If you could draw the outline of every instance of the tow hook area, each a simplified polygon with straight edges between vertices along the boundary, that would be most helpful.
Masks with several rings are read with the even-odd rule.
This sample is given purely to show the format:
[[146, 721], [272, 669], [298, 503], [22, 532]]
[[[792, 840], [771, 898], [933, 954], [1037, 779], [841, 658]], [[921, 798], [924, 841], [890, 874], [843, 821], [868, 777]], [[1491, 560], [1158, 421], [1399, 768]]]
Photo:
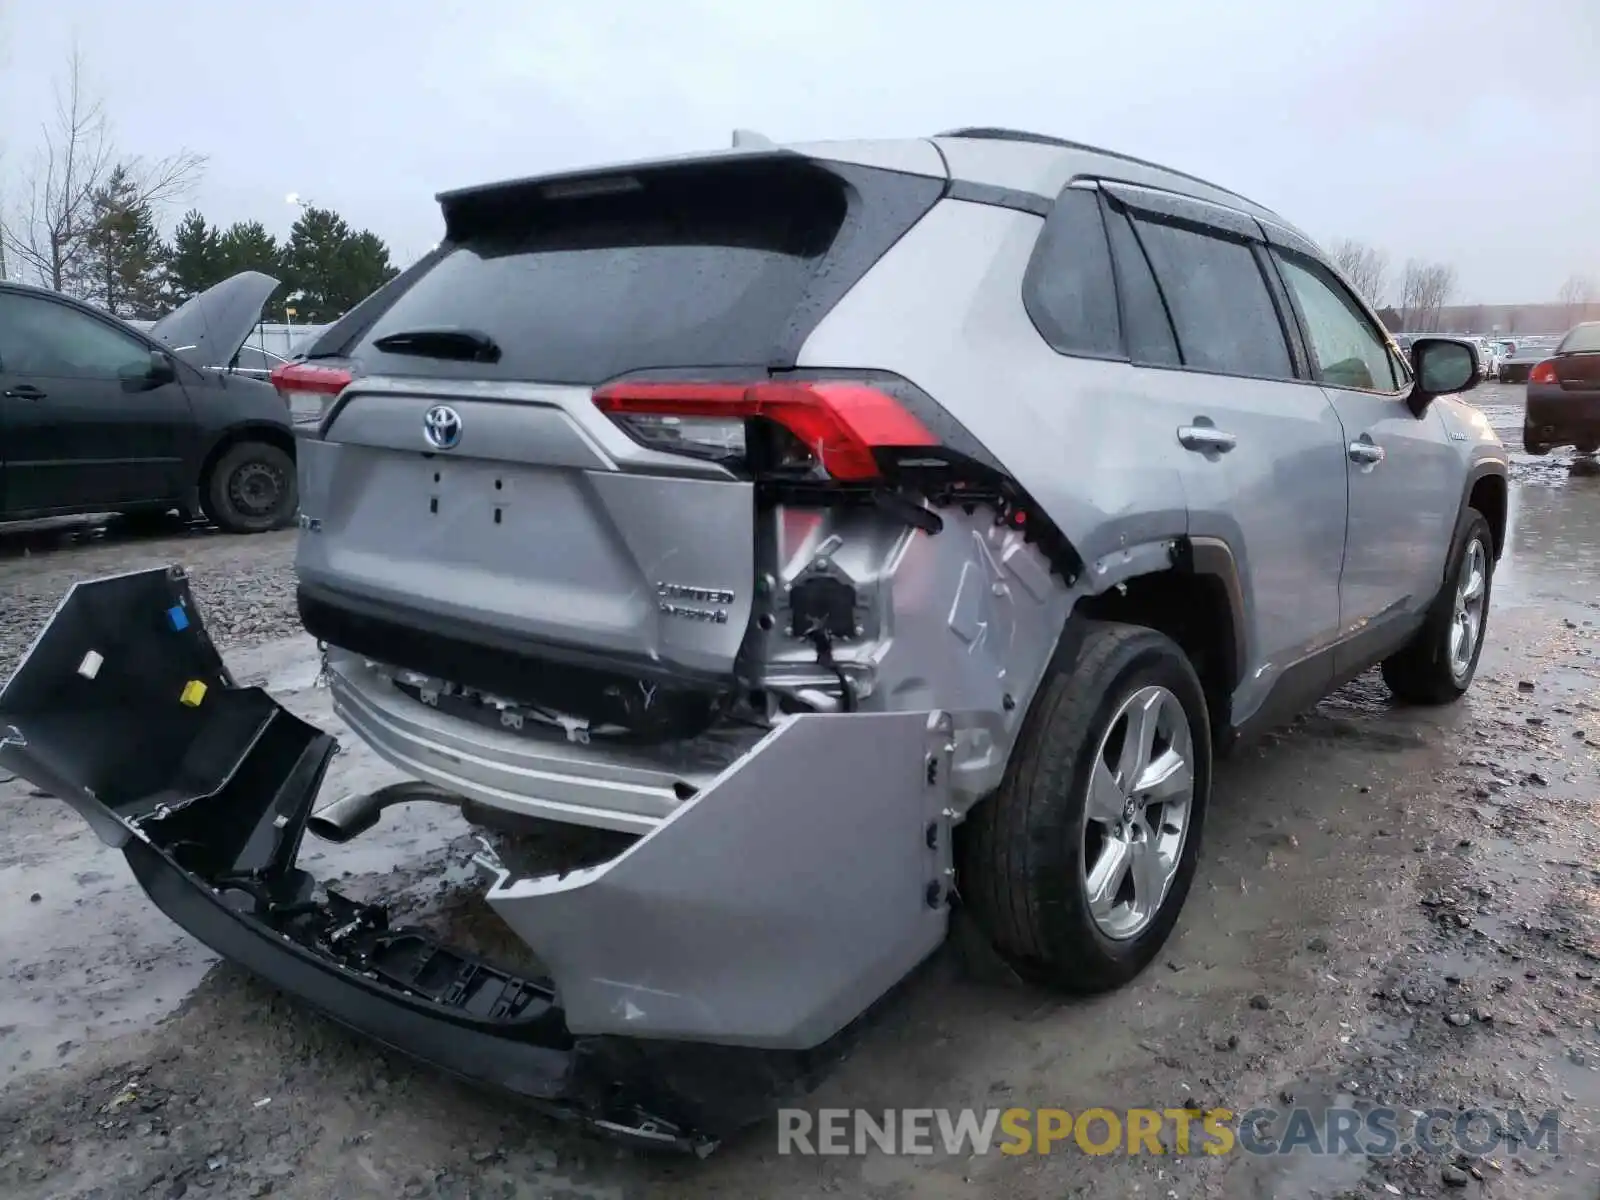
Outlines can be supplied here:
[[[474, 861], [493, 882], [485, 898], [549, 975], [523, 975], [443, 944], [424, 928], [396, 925], [383, 905], [364, 903], [316, 880], [296, 861], [337, 743], [256, 688], [238, 688], [206, 634], [181, 570], [154, 569], [75, 585], [0, 695], [0, 765], [71, 805], [107, 844], [122, 851], [141, 887], [165, 914], [211, 948], [377, 1042], [471, 1081], [504, 1089], [552, 1113], [637, 1146], [702, 1153], [802, 1094], [839, 1058], [883, 997], [944, 939], [949, 882], [949, 715], [920, 713], [793, 716], [654, 829], [605, 862], [548, 875], [514, 876], [487, 845]], [[414, 783], [337, 801], [316, 813], [316, 832], [335, 842], [357, 835], [391, 803], [426, 798], [455, 802]]]

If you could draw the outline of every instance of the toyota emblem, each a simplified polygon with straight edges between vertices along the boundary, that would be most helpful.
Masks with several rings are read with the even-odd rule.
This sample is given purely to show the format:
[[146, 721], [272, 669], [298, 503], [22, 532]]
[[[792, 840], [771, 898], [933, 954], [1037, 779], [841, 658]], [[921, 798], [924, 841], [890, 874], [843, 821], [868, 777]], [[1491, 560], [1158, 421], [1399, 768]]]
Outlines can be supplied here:
[[443, 450], [451, 449], [459, 444], [462, 431], [462, 421], [458, 412], [452, 407], [445, 405], [435, 405], [427, 411], [424, 418], [424, 430], [427, 441], [435, 448]]

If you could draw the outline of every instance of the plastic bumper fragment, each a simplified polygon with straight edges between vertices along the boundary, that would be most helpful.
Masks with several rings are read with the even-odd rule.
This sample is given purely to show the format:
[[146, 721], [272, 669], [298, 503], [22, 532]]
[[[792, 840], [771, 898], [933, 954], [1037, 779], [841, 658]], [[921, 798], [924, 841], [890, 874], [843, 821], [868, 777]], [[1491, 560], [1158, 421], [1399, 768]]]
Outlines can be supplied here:
[[[525, 978], [442, 944], [422, 928], [392, 927], [384, 907], [353, 902], [296, 865], [316, 796], [337, 748], [334, 739], [282, 708], [263, 689], [237, 687], [207, 635], [182, 571], [173, 567], [110, 577], [73, 586], [0, 695], [0, 765], [71, 805], [106, 844], [120, 850], [153, 903], [200, 941], [352, 1029], [454, 1075], [513, 1092], [548, 1111], [643, 1147], [703, 1152], [808, 1089], [848, 1045], [877, 999], [942, 939], [949, 822], [921, 749], [943, 741], [943, 726], [917, 731], [904, 720], [850, 727], [847, 759], [866, 761], [863, 746], [878, 739], [913, 756], [917, 788], [897, 782], [876, 816], [853, 830], [836, 798], [815, 811], [832, 833], [808, 834], [789, 817], [759, 829], [760, 777], [731, 772], [611, 863], [570, 873], [564, 886], [500, 877], [490, 899], [519, 932], [548, 938], [592, 1011], [575, 1032], [561, 1001], [561, 978]], [[815, 973], [827, 927], [806, 931], [795, 907], [812, 890], [837, 886], [845, 895], [816, 906], [832, 922], [851, 912], [852, 895], [899, 912], [904, 889], [910, 915], [853, 921], [882, 940], [853, 945], [854, 958], [823, 973], [818, 996], [832, 1006], [815, 1038], [715, 1036], [696, 1014], [723, 1008], [715, 989], [740, 987], [738, 961], [714, 963], [707, 942], [688, 939], [702, 895], [661, 870], [676, 825], [706, 847], [693, 870], [727, 885], [750, 873], [708, 860], [739, 850], [711, 835], [718, 804], [748, 806], [742, 837], [786, 840], [776, 851], [836, 855], [854, 834], [916, 842], [920, 855], [895, 847], [890, 889], [870, 868], [886, 859], [866, 843], [855, 846], [846, 876], [833, 861], [779, 871], [780, 890], [767, 897], [722, 896], [722, 912], [703, 914], [724, 937], [741, 925], [736, 910], [749, 903], [747, 927], [796, 937], [795, 978]], [[541, 902], [568, 919], [645, 913], [676, 889], [687, 903], [676, 918], [655, 920], [653, 956], [638, 959], [680, 993], [663, 1010], [683, 1033], [625, 1037], [607, 1028], [608, 1014], [650, 994], [639, 978], [621, 988], [607, 983], [607, 961], [582, 942], [604, 942], [615, 930], [591, 927], [585, 936], [542, 915]], [[763, 759], [790, 776], [821, 749], [814, 730], [785, 750], [780, 738]], [[729, 940], [728, 954], [766, 972], [785, 969], [771, 947]], [[684, 938], [680, 963], [662, 957], [663, 939]]]

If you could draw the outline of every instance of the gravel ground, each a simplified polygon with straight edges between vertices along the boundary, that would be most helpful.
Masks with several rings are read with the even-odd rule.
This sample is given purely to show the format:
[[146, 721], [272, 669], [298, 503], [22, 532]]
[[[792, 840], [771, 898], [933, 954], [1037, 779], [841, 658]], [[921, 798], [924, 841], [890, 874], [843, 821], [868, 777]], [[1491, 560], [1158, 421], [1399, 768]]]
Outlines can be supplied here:
[[[0, 780], [0, 979], [0, 1194], [12, 1200], [154, 1196], [689, 1198], [1150, 1197], [1154, 1200], [1356, 1200], [1438, 1196], [1594, 1200], [1600, 1196], [1600, 858], [1600, 481], [1562, 455], [1517, 461], [1511, 552], [1497, 575], [1489, 644], [1473, 694], [1447, 711], [1395, 711], [1377, 681], [1366, 677], [1220, 768], [1197, 882], [1174, 938], [1152, 969], [1114, 995], [1076, 1003], [980, 975], [954, 950], [939, 956], [809, 1103], [813, 1106], [1187, 1106], [1426, 1109], [1561, 1112], [1560, 1149], [1505, 1147], [1479, 1154], [1192, 1156], [779, 1157], [768, 1126], [696, 1163], [648, 1158], [572, 1132], [499, 1097], [454, 1083], [348, 1034], [206, 952], [149, 906], [122, 864], [62, 804]], [[177, 559], [189, 565], [207, 619], [242, 683], [264, 683], [301, 716], [330, 723], [308, 638], [292, 635], [291, 536], [93, 535], [63, 547], [58, 531], [0, 538], [0, 590], [11, 603], [0, 649], [9, 664], [71, 579]], [[346, 847], [308, 846], [307, 867], [361, 894], [384, 895], [435, 921], [473, 923], [456, 882], [471, 844], [455, 815], [416, 807], [387, 812], [380, 827]], [[386, 770], [348, 737], [329, 790], [372, 785]], [[1521, 418], [1510, 389], [1482, 389], [1481, 402], [1505, 437]]]
[[235, 649], [298, 633], [293, 567], [294, 531], [285, 531], [247, 537], [229, 536], [200, 525], [127, 526], [116, 520], [62, 520], [0, 526], [0, 606], [6, 617], [0, 624], [0, 677], [7, 677], [39, 628], [44, 624], [67, 589], [77, 580], [181, 562], [191, 573], [193, 590], [205, 614], [206, 623], [220, 649]]

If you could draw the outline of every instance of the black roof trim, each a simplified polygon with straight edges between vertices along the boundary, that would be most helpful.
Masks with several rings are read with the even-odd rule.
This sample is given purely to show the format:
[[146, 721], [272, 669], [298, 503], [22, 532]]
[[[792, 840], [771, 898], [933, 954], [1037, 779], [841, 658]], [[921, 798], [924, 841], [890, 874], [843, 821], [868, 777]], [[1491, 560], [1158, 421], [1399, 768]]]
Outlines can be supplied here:
[[999, 127], [986, 127], [978, 126], [944, 131], [933, 136], [939, 137], [1031, 143], [1096, 154], [1165, 172], [1230, 196], [1276, 216], [1271, 209], [1233, 190], [1192, 174], [1158, 163], [1101, 147], [1042, 134]]

